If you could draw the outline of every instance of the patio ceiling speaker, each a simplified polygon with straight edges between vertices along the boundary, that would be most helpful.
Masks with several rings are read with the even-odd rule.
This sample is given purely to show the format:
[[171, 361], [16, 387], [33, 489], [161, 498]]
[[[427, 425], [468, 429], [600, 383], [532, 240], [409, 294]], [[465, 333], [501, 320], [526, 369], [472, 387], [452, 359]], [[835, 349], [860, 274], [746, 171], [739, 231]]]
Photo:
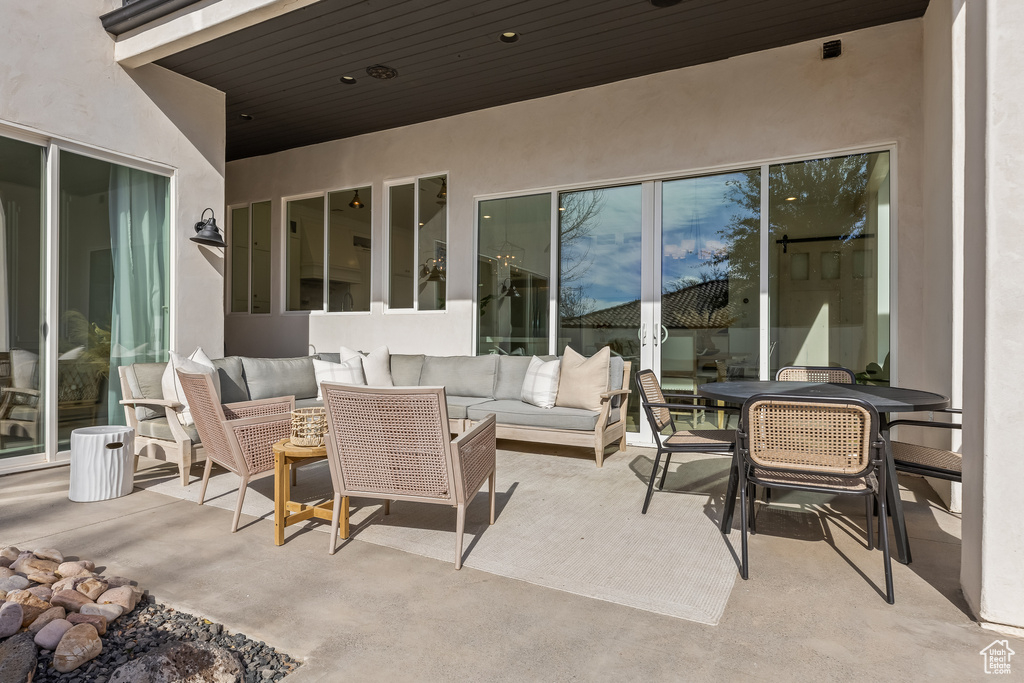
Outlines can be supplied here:
[[[196, 235], [191, 237], [191, 241], [201, 244], [214, 247], [226, 247], [226, 244], [216, 223], [214, 213], [212, 208], [206, 208], [201, 216], [201, 220], [194, 225]], [[205, 219], [206, 212], [210, 212], [211, 215], [209, 219]]]
[[398, 75], [398, 71], [393, 68], [380, 64], [367, 67], [366, 72], [368, 75], [376, 79], [385, 80], [395, 79]]

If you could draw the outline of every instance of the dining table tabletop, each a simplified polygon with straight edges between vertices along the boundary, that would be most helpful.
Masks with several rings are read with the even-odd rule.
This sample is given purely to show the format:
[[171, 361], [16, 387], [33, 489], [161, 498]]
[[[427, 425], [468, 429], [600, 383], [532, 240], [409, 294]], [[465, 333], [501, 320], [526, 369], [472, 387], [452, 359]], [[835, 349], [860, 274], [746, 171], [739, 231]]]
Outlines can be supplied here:
[[[706, 383], [698, 386], [697, 393], [706, 398], [740, 406], [755, 395], [769, 395], [796, 399], [804, 398], [857, 399], [872, 405], [879, 414], [879, 432], [886, 444], [886, 489], [887, 505], [893, 517], [894, 539], [897, 560], [905, 564], [912, 562], [888, 428], [888, 413], [916, 412], [942, 409], [949, 406], [949, 398], [940, 394], [918, 389], [879, 385], [819, 383], [783, 381], [758, 381], [744, 380]], [[721, 527], [724, 534], [731, 529], [739, 476], [733, 467], [730, 477]], [[738, 455], [734, 453], [734, 465]]]

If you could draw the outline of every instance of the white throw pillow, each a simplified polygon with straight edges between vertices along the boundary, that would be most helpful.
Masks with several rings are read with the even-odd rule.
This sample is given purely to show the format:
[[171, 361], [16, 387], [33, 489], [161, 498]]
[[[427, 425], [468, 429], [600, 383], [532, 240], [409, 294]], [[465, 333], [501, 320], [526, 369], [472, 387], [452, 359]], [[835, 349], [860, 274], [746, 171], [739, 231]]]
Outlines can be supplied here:
[[25, 389], [37, 389], [38, 381], [38, 364], [39, 358], [38, 354], [28, 351], [20, 349], [11, 349], [10, 354], [12, 369], [12, 377], [13, 387]]
[[343, 346], [340, 349], [340, 359], [343, 363], [354, 358], [361, 358], [362, 366], [366, 386], [382, 386], [389, 387], [394, 385], [390, 370], [390, 353], [387, 346], [382, 346], [365, 355]]
[[531, 361], [526, 373], [521, 392], [521, 399], [525, 402], [543, 408], [553, 408], [557, 397], [559, 382], [560, 360], [554, 360], [546, 362], [534, 355]]
[[212, 375], [214, 387], [217, 395], [217, 400], [220, 400], [220, 381], [219, 374], [212, 362], [200, 346], [188, 358], [174, 352], [170, 352], [170, 359], [162, 377], [162, 386], [164, 399], [176, 401], [184, 406], [178, 414], [179, 422], [187, 427], [194, 424], [188, 403], [177, 374], [177, 370], [192, 374], [198, 373]]
[[313, 358], [313, 363], [317, 387], [317, 400], [323, 401], [321, 383], [326, 382], [337, 383], [349, 385], [366, 385], [361, 358], [353, 358], [341, 363], [334, 363]]

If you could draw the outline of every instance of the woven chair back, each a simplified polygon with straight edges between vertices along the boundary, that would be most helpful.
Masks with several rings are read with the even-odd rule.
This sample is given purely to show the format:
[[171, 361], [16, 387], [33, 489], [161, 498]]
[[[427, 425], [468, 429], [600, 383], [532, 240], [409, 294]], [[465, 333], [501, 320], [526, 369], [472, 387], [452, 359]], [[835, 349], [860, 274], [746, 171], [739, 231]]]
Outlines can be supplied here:
[[328, 419], [328, 453], [335, 476], [340, 476], [342, 488], [346, 493], [379, 493], [393, 496], [445, 500], [454, 498], [450, 435], [445, 394], [443, 387], [429, 387], [393, 389], [352, 386], [324, 383], [322, 387]]
[[207, 457], [216, 463], [235, 473], [239, 473], [239, 465], [229, 444], [224, 425], [225, 415], [221, 404], [216, 395], [211, 376], [206, 374], [192, 374], [178, 371], [178, 376], [187, 400], [192, 417]]
[[660, 384], [655, 373], [650, 370], [642, 370], [637, 373], [636, 380], [644, 407], [647, 412], [653, 428], [656, 434], [660, 434], [665, 428], [671, 424], [671, 414], [669, 408], [659, 407], [650, 407], [646, 405], [650, 403], [659, 404], [666, 403]]
[[843, 384], [852, 384], [856, 382], [854, 373], [850, 369], [839, 367], [788, 366], [782, 368], [777, 372], [776, 381], [786, 381]]
[[743, 408], [741, 430], [746, 436], [748, 448], [744, 449], [745, 456], [756, 466], [812, 473], [851, 476], [859, 475], [872, 466], [872, 444], [877, 441], [878, 415], [869, 405], [840, 401], [796, 401], [756, 396], [746, 402]]

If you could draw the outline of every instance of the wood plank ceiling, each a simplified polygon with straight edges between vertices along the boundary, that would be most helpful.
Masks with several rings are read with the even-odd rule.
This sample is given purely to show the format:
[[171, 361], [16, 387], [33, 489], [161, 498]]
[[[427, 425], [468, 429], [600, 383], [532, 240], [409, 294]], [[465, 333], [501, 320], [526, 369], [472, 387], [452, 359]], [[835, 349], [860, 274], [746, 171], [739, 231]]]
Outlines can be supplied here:
[[[656, 8], [647, 0], [362, 0], [325, 0], [161, 60], [159, 65], [227, 92], [227, 159], [233, 160], [366, 133], [692, 65], [858, 29], [922, 16], [929, 0], [685, 0], [670, 7]], [[380, 63], [398, 71], [392, 80], [370, 78], [366, 68]], [[510, 44], [498, 39], [504, 31], [517, 31], [520, 39]], [[341, 76], [354, 76], [355, 84], [342, 84]]]

